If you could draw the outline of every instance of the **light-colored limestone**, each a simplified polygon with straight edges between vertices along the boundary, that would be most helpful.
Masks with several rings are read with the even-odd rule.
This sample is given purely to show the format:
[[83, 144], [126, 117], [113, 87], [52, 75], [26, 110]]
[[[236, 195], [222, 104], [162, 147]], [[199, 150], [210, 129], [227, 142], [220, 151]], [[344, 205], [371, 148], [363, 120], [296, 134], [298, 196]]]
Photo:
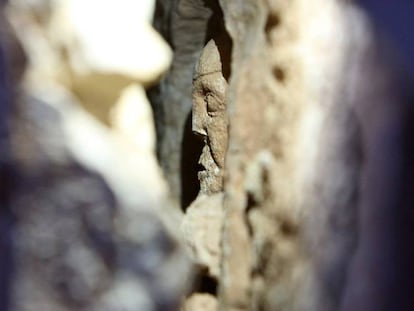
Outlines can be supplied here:
[[216, 297], [213, 296], [209, 294], [201, 294], [197, 293], [192, 295], [191, 295], [186, 301], [182, 311], [217, 311], [218, 309], [218, 305]]
[[203, 50], [195, 69], [193, 84], [193, 103], [192, 126], [193, 132], [201, 137], [204, 142], [204, 147], [199, 162], [206, 170], [198, 172], [198, 176], [200, 183], [200, 193], [207, 194], [222, 191], [223, 187], [224, 165], [228, 142], [228, 120], [226, 107], [227, 83], [223, 75], [219, 51], [216, 42], [212, 39], [207, 44]]
[[201, 195], [187, 208], [185, 216], [181, 225], [181, 230], [183, 234], [185, 243], [191, 254], [195, 262], [202, 268], [206, 269], [209, 275], [217, 279], [219, 278], [220, 270], [220, 252], [221, 230], [223, 218], [223, 193], [217, 193], [209, 196]]

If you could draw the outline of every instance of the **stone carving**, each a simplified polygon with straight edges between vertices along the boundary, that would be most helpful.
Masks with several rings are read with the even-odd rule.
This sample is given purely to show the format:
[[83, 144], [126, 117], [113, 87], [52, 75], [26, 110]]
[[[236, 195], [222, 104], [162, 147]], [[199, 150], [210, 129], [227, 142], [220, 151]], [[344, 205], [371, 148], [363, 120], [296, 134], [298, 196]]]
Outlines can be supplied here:
[[189, 247], [195, 261], [203, 267], [207, 267], [207, 273], [211, 276], [218, 277], [219, 273], [220, 245], [220, 232], [222, 216], [222, 199], [224, 163], [228, 137], [227, 129], [228, 123], [225, 102], [227, 82], [223, 76], [219, 50], [214, 40], [210, 40], [202, 51], [200, 58], [196, 65], [193, 82], [194, 86], [193, 95], [193, 121], [192, 126], [193, 132], [203, 138], [204, 146], [199, 161], [203, 168], [198, 174], [200, 185], [200, 192], [198, 196], [188, 209], [182, 224], [182, 228], [187, 246]]
[[[154, 96], [159, 102], [152, 102], [157, 121], [158, 154], [170, 186], [171, 197], [186, 208], [181, 225], [184, 241], [198, 268], [198, 280], [185, 298], [180, 296], [190, 275], [180, 248], [151, 211], [158, 208], [167, 218], [174, 218], [165, 209], [168, 193], [154, 156], [154, 133], [151, 110], [145, 97], [145, 87], [161, 74], [153, 62], [167, 66], [172, 52], [148, 26], [152, 10], [138, 9], [137, 5], [154, 6], [154, 0], [86, 1], [34, 0], [29, 3], [53, 3], [61, 8], [50, 19], [36, 12], [15, 18], [15, 26], [28, 54], [30, 67], [24, 81], [30, 95], [21, 99], [19, 116], [11, 133], [15, 155], [12, 164], [18, 168], [17, 185], [11, 183], [13, 216], [17, 219], [13, 234], [16, 262], [11, 309], [6, 309], [0, 301], [0, 310], [176, 310], [180, 301], [184, 311], [221, 310], [239, 311], [254, 310], [377, 310], [389, 305], [398, 310], [402, 288], [407, 287], [394, 268], [409, 276], [411, 269], [383, 263], [412, 262], [407, 240], [400, 239], [411, 231], [403, 229], [398, 219], [407, 214], [394, 199], [405, 200], [406, 173], [402, 173], [404, 158], [402, 107], [388, 70], [382, 64], [372, 26], [352, 1], [328, 0], [303, 1], [287, 0], [157, 0], [158, 22], [174, 50], [173, 65]], [[222, 39], [224, 21], [232, 44], [232, 79], [228, 79], [229, 60]], [[202, 156], [193, 156], [193, 146], [186, 139], [192, 130], [201, 138]], [[12, 0], [11, 17], [25, 0]], [[119, 36], [122, 27], [143, 32]], [[9, 266], [0, 255], [0, 277]], [[164, 48], [160, 55], [152, 52], [151, 44]], [[4, 208], [0, 208], [0, 232], [4, 225]], [[90, 23], [90, 8], [95, 8], [96, 22]], [[134, 25], [145, 11], [144, 26]], [[197, 177], [196, 169], [186, 161], [203, 166]], [[192, 127], [186, 122], [193, 104]], [[122, 21], [112, 21], [112, 15], [122, 16]], [[129, 8], [122, 14], [113, 14], [120, 8]], [[94, 114], [93, 120], [78, 104]], [[187, 197], [189, 187], [196, 189]], [[31, 42], [43, 42], [40, 48]]]
[[[218, 47], [214, 40], [210, 40], [203, 50], [196, 66], [193, 82], [193, 110], [192, 129], [195, 134], [200, 136], [204, 142], [204, 147], [198, 163], [204, 168], [198, 174], [200, 185], [200, 192], [196, 199], [188, 208], [182, 223], [182, 230], [185, 242], [195, 262], [201, 267], [201, 271], [216, 280], [220, 279], [221, 239], [221, 231], [223, 216], [223, 179], [225, 156], [228, 140], [228, 122], [225, 102], [226, 98], [227, 82], [223, 75], [221, 59]], [[217, 308], [216, 298], [211, 295], [205, 296], [196, 293], [185, 302], [185, 310], [213, 310]]]
[[228, 120], [225, 102], [227, 87], [227, 82], [223, 76], [219, 50], [214, 40], [210, 40], [203, 50], [200, 58], [196, 66], [193, 83], [194, 87], [193, 94], [193, 115], [192, 126], [193, 132], [202, 137], [205, 144], [199, 162], [205, 169], [199, 172], [198, 176], [200, 183], [200, 193], [209, 194], [222, 191], [223, 187], [223, 183], [224, 161], [228, 143]]
[[194, 67], [200, 57], [200, 53], [206, 44], [209, 38], [215, 38], [215, 34], [224, 29], [224, 21], [217, 0], [210, 1], [198, 0], [157, 0], [155, 11], [155, 26], [174, 49], [173, 64], [165, 75], [160, 84], [148, 90], [156, 121], [157, 135], [157, 152], [160, 163], [170, 188], [170, 196], [179, 202], [182, 208], [187, 207], [194, 200], [198, 193], [197, 170], [197, 159], [192, 156], [199, 147], [200, 143], [191, 131], [191, 121], [193, 82]]

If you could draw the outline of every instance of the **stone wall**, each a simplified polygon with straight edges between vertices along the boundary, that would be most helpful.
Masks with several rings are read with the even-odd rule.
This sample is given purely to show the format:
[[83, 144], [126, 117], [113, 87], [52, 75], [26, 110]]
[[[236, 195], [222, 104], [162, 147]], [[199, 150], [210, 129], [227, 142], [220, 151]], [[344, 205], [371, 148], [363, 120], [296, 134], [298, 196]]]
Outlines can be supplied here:
[[301, 311], [368, 310], [412, 310], [413, 204], [413, 82], [405, 48], [399, 56], [397, 47], [410, 47], [399, 36], [389, 38], [371, 9], [370, 1], [318, 0], [130, 0], [116, 1], [84, 0], [1, 1], [0, 40], [0, 311], [52, 310], [180, 310], [185, 311], [218, 310], [294, 310]]
[[[385, 264], [399, 261], [411, 252], [399, 248], [401, 236], [397, 226], [407, 226], [400, 218], [406, 211], [403, 202], [398, 199], [408, 196], [404, 183], [408, 177], [404, 170], [409, 167], [407, 116], [411, 115], [410, 96], [405, 87], [410, 83], [382, 34], [356, 2], [323, 0], [307, 1], [266, 1], [230, 0], [220, 2], [213, 15], [223, 17], [227, 38], [224, 44], [231, 53], [231, 59], [221, 59], [221, 66], [229, 69], [225, 102], [228, 126], [227, 149], [224, 165], [224, 184], [217, 190], [213, 176], [206, 187], [204, 173], [199, 173], [200, 192], [191, 205], [181, 204], [185, 212], [183, 226], [184, 237], [196, 263], [202, 267], [200, 273], [202, 282], [216, 284], [207, 290], [201, 285], [189, 299], [188, 304], [211, 310], [217, 302], [219, 310], [331, 310], [378, 309], [391, 301], [395, 304], [403, 291], [393, 283], [403, 281], [402, 267]], [[214, 129], [199, 127], [199, 81], [193, 78], [193, 130], [214, 152]], [[192, 47], [203, 55], [210, 44], [209, 25], [204, 25], [204, 51], [195, 39]], [[168, 172], [183, 180], [182, 191], [194, 185], [194, 180], [185, 180], [182, 167]], [[195, 1], [179, 1], [170, 10], [180, 12], [181, 6], [197, 8], [201, 4]], [[193, 28], [171, 28], [177, 37], [192, 38]], [[185, 55], [180, 46], [175, 48], [174, 63], [179, 67]], [[204, 103], [208, 112], [211, 103], [209, 86], [204, 86]], [[197, 161], [199, 155], [183, 148], [181, 156]], [[217, 253], [220, 258], [220, 274], [211, 273]], [[203, 149], [198, 170], [208, 172]], [[180, 103], [190, 100], [190, 82], [187, 77], [188, 94], [182, 93]], [[187, 64], [189, 73], [192, 66], [196, 76], [198, 68], [193, 57]], [[200, 124], [213, 124], [217, 114], [211, 114]], [[168, 77], [161, 87], [179, 90], [177, 85], [168, 82]], [[160, 161], [170, 161], [172, 157], [160, 155]], [[184, 168], [192, 168], [192, 162], [184, 161]], [[204, 8], [210, 8], [212, 1], [204, 1]], [[180, 105], [171, 104], [170, 108], [174, 110]], [[160, 151], [165, 147], [160, 139]], [[218, 233], [221, 243], [215, 243]], [[178, 141], [171, 138], [169, 143]]]

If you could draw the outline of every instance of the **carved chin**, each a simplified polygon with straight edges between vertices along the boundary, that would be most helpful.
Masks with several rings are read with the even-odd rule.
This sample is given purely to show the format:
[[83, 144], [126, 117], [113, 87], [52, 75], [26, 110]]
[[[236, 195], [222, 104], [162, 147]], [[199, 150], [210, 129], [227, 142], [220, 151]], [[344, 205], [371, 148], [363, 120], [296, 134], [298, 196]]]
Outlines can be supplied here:
[[200, 192], [205, 194], [209, 194], [218, 192], [222, 191], [222, 187], [223, 179], [220, 173], [222, 173], [218, 169], [217, 170], [216, 174], [212, 174], [211, 172], [207, 171], [202, 171], [198, 172], [198, 177], [200, 184]]
[[204, 169], [198, 173], [198, 177], [200, 184], [200, 192], [207, 194], [218, 192], [222, 191], [222, 185], [223, 181], [221, 169], [219, 168], [214, 160], [208, 145], [204, 146], [199, 162]]

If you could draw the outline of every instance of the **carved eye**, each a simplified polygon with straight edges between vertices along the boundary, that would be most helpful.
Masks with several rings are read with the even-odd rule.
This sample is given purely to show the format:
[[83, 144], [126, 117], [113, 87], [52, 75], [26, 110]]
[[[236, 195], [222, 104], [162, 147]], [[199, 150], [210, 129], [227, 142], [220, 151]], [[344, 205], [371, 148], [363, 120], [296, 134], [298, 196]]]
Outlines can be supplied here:
[[218, 99], [213, 93], [209, 92], [205, 95], [205, 100], [207, 107], [207, 111], [208, 115], [213, 117], [218, 115], [224, 110], [224, 106], [223, 102]]

